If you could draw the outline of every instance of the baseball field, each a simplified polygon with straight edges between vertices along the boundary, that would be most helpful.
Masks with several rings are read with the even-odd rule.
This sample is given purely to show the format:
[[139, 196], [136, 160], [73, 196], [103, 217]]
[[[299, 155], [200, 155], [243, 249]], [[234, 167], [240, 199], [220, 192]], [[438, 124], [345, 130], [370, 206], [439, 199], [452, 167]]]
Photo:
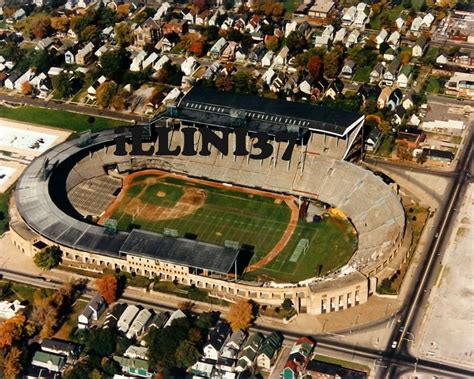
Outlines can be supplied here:
[[[249, 279], [261, 278], [280, 281], [296, 281], [331, 271], [346, 263], [356, 248], [356, 237], [352, 226], [348, 221], [328, 216], [318, 223], [308, 223], [304, 221], [298, 221], [298, 208], [293, 197], [183, 177], [153, 170], [153, 172], [138, 172], [130, 175], [125, 179], [123, 188], [117, 199], [106, 212], [106, 216], [118, 220], [118, 229], [125, 230], [136, 228], [163, 233], [165, 228], [174, 230], [182, 237], [195, 238], [202, 241], [223, 245], [228, 241], [235, 241], [254, 252], [245, 276]], [[295, 249], [301, 239], [310, 241], [306, 250], [295, 258]]]

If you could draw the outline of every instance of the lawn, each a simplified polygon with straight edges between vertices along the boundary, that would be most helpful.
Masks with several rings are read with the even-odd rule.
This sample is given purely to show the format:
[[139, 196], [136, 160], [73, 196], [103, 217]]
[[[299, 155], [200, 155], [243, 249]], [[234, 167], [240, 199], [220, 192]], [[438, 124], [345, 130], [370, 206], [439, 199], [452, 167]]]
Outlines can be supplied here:
[[298, 7], [302, 2], [301, 0], [283, 0], [283, 5], [285, 9], [286, 13], [286, 15], [292, 15], [293, 13]]
[[0, 117], [25, 122], [55, 127], [65, 129], [72, 130], [76, 132], [82, 132], [90, 129], [94, 132], [108, 128], [112, 128], [128, 124], [123, 121], [116, 120], [100, 117], [94, 117], [94, 123], [88, 123], [89, 116], [82, 114], [59, 110], [48, 109], [39, 107], [26, 106], [15, 108], [11, 108], [0, 106]]
[[362, 66], [364, 67], [359, 67], [356, 71], [354, 78], [354, 81], [359, 82], [368, 83], [370, 79], [370, 73], [372, 69], [371, 67], [367, 66]]
[[[193, 182], [174, 177], [156, 175], [135, 177], [122, 201], [113, 212], [112, 218], [117, 219], [119, 229], [126, 230], [137, 228], [163, 233], [165, 228], [176, 229], [180, 236], [191, 236], [199, 240], [224, 246], [225, 240], [238, 241], [240, 246], [247, 245], [253, 251], [252, 264], [263, 257], [278, 243], [287, 227], [292, 212], [285, 202], [281, 202], [270, 196], [252, 194], [234, 189], [220, 188], [203, 181]], [[265, 268], [246, 274], [246, 278], [251, 279], [262, 276], [276, 280], [296, 281], [335, 270], [345, 264], [355, 250], [357, 242], [352, 226], [348, 221], [332, 217], [325, 217], [320, 223], [300, 222], [287, 245], [279, 255], [268, 264]], [[309, 239], [310, 246], [304, 255], [295, 260], [292, 256], [297, 245], [301, 239]], [[181, 216], [175, 216], [182, 206], [192, 206], [183, 194], [191, 194], [191, 199], [195, 199], [199, 193], [201, 197], [200, 203]]]
[[11, 193], [11, 189], [10, 189], [4, 193], [0, 194], [0, 235], [8, 229], [8, 204]]
[[[226, 240], [238, 241], [242, 245], [249, 245], [255, 247], [255, 254], [259, 257], [264, 256], [280, 239], [288, 224], [290, 217], [290, 208], [284, 203], [276, 203], [274, 198], [246, 193], [229, 189], [223, 189], [200, 182], [190, 182], [182, 179], [171, 177], [135, 177], [131, 186], [121, 202], [113, 213], [112, 218], [118, 219], [118, 227], [122, 230], [138, 227], [155, 232], [162, 233], [165, 227], [178, 230], [180, 236], [193, 234], [201, 241], [223, 245]], [[191, 213], [187, 213], [177, 219], [172, 215], [177, 209], [176, 205], [179, 200], [183, 208], [200, 196], [201, 200]], [[182, 196], [186, 192], [190, 193], [189, 198], [181, 201]], [[138, 210], [133, 221], [131, 213]], [[165, 214], [170, 214], [169, 218], [165, 219]], [[137, 196], [140, 201], [137, 205]]]
[[382, 140], [376, 152], [376, 155], [384, 156], [385, 157], [389, 157], [391, 154], [393, 150], [394, 145], [396, 136], [393, 134], [389, 134], [391, 135], [381, 136]]
[[[292, 281], [296, 282], [314, 276], [324, 275], [331, 272], [344, 265], [352, 255], [357, 246], [357, 238], [353, 231], [352, 225], [348, 221], [331, 217], [327, 217], [318, 223], [310, 223], [303, 221], [299, 221], [298, 225], [289, 242], [283, 251], [263, 268], [249, 273], [249, 279], [257, 275], [277, 280]], [[310, 241], [308, 250], [294, 262], [290, 261], [298, 243], [302, 239], [307, 239]]]
[[78, 322], [78, 317], [84, 309], [88, 302], [84, 300], [77, 300], [73, 305], [72, 310], [69, 314], [66, 319], [63, 323], [60, 328], [53, 337], [59, 339], [68, 340], [71, 333], [77, 326]]
[[425, 87], [426, 92], [431, 93], [439, 93], [441, 88], [440, 82], [439, 81], [437, 77], [431, 76], [430, 76], [426, 82], [426, 89]]
[[399, 5], [392, 9], [388, 8], [385, 9], [379, 14], [372, 19], [370, 23], [370, 28], [373, 29], [381, 29], [381, 22], [382, 18], [386, 15], [389, 21], [393, 21], [397, 19], [400, 15], [400, 14], [403, 9], [403, 5]]
[[[40, 289], [40, 288], [7, 280], [0, 280], [0, 286], [5, 293], [2, 294], [2, 298], [11, 301], [17, 299], [20, 301], [27, 301], [29, 305], [33, 303], [33, 301], [35, 292]], [[53, 290], [49, 289], [41, 289], [45, 293], [49, 293]]]

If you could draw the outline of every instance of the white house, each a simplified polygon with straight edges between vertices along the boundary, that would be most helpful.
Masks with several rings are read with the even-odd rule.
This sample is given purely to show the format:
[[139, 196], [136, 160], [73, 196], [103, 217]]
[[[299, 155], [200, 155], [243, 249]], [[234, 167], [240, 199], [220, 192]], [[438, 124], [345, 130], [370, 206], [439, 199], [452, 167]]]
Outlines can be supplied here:
[[346, 9], [342, 18], [342, 25], [347, 26], [351, 26], [355, 19], [357, 11], [357, 8], [354, 6], [349, 7], [351, 8]]
[[78, 317], [78, 328], [83, 329], [89, 327], [92, 321], [97, 321], [101, 313], [105, 307], [105, 300], [97, 293], [87, 304], [82, 312]]
[[341, 74], [343, 77], [350, 78], [353, 76], [356, 63], [352, 60], [348, 60], [343, 66], [341, 70]]
[[289, 48], [286, 46], [284, 46], [279, 52], [274, 59], [274, 61], [275, 65], [282, 66], [286, 65], [288, 57], [289, 52]]
[[392, 32], [387, 40], [388, 45], [393, 49], [395, 50], [398, 49], [398, 48], [400, 44], [401, 34], [397, 31]]
[[346, 28], [342, 28], [338, 30], [335, 35], [333, 41], [335, 43], [339, 42], [343, 42], [343, 41], [347, 34], [347, 32]]
[[199, 64], [197, 60], [193, 57], [188, 57], [181, 65], [181, 71], [187, 76], [191, 76], [199, 66]]
[[415, 44], [412, 49], [412, 56], [414, 57], [418, 57], [418, 58], [423, 56], [428, 46], [427, 40], [426, 37], [422, 36], [418, 38]]
[[166, 63], [170, 62], [170, 59], [165, 55], [163, 55], [157, 60], [153, 67], [154, 70], [157, 71], [161, 70], [164, 66]]
[[298, 24], [296, 21], [292, 21], [285, 24], [285, 38], [287, 38], [290, 33], [294, 31], [296, 31]]
[[157, 60], [159, 56], [154, 52], [152, 52], [142, 63], [142, 69], [145, 70], [149, 67]]
[[388, 34], [387, 30], [383, 29], [381, 29], [381, 30], [376, 37], [376, 39], [375, 41], [377, 45], [377, 48], [379, 48], [382, 43], [387, 39], [388, 35]]
[[448, 59], [446, 55], [443, 53], [439, 55], [436, 59], [436, 63], [439, 64], [443, 65], [448, 63]]
[[435, 18], [432, 13], [427, 13], [423, 18], [421, 27], [426, 28], [430, 28], [432, 24], [435, 19]]
[[348, 48], [355, 44], [357, 44], [360, 36], [360, 31], [356, 29], [354, 29], [349, 35], [347, 38], [345, 46]]
[[15, 81], [14, 85], [14, 89], [19, 92], [21, 92], [22, 88], [22, 85], [27, 82], [29, 82], [36, 76], [35, 72], [31, 69], [29, 69]]
[[[368, 22], [370, 21], [369, 16], [364, 12], [366, 11], [358, 11], [355, 18], [353, 25], [353, 27], [361, 29], [363, 29]], [[359, 5], [361, 4], [365, 4], [363, 3], [359, 3]]]
[[142, 63], [145, 59], [147, 55], [147, 53], [145, 50], [141, 50], [133, 59], [130, 65], [130, 71], [137, 72], [141, 71], [142, 67]]
[[268, 85], [269, 85], [272, 83], [273, 79], [275, 76], [276, 75], [274, 70], [272, 68], [268, 68], [262, 76], [262, 81]]
[[214, 58], [218, 58], [227, 45], [227, 42], [225, 38], [223, 37], [221, 37], [211, 48], [209, 52], [209, 55]]
[[102, 75], [102, 76], [97, 79], [92, 85], [88, 87], [87, 92], [87, 97], [92, 100], [95, 100], [96, 98], [96, 91], [99, 86], [106, 81], [106, 77]]
[[403, 88], [407, 88], [408, 84], [411, 79], [413, 72], [413, 66], [409, 65], [405, 65], [400, 71], [400, 72], [397, 77], [397, 83], [398, 87]]
[[412, 22], [410, 29], [410, 31], [416, 35], [417, 34], [418, 34], [422, 26], [423, 22], [423, 18], [422, 18], [418, 16]]
[[396, 27], [397, 25], [398, 30], [402, 29], [405, 23], [405, 21], [402, 17], [398, 17], [395, 21]]
[[138, 313], [130, 327], [126, 335], [129, 339], [133, 338], [134, 337], [138, 337], [144, 328], [146, 324], [150, 319], [152, 317], [152, 313], [147, 309], [143, 309]]
[[166, 1], [162, 3], [153, 17], [154, 20], [156, 21], [161, 20], [163, 16], [167, 14], [171, 6], [168, 2], [166, 2]]
[[323, 46], [328, 47], [334, 35], [334, 26], [328, 24], [320, 36], [316, 36], [315, 39], [315, 47], [318, 47]]
[[220, 352], [229, 337], [230, 331], [231, 331], [230, 326], [227, 322], [219, 322], [216, 327], [215, 327], [209, 331], [209, 336], [208, 341], [205, 345], [203, 349], [203, 357], [207, 360], [217, 361], [220, 356]]
[[269, 50], [263, 57], [261, 61], [262, 68], [263, 67], [267, 67], [271, 66], [275, 54], [273, 51]]
[[102, 45], [97, 51], [95, 51], [94, 55], [98, 58], [100, 58], [104, 53], [108, 51], [108, 47], [106, 45]]
[[0, 304], [0, 318], [3, 319], [8, 319], [14, 316], [20, 310], [25, 308], [26, 307], [19, 302], [21, 301], [15, 300], [13, 302], [5, 301], [1, 301]]
[[140, 311], [140, 307], [139, 309], [136, 305], [129, 305], [122, 314], [119, 319], [117, 323], [118, 330], [122, 332], [123, 333], [127, 333], [133, 321]]

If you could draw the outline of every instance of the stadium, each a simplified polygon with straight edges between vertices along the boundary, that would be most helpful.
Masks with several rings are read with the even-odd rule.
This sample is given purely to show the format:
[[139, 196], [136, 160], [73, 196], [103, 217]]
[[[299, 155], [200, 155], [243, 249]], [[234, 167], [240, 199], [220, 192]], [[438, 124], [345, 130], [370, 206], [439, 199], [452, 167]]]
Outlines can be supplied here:
[[[400, 254], [405, 231], [405, 215], [397, 193], [371, 172], [349, 162], [361, 153], [363, 115], [304, 104], [224, 93], [196, 86], [152, 120], [144, 136], [144, 149], [155, 144], [154, 129], [158, 126], [170, 129], [169, 149], [173, 149], [183, 144], [182, 127], [210, 128], [217, 134], [225, 128], [247, 130], [248, 151], [252, 150], [256, 131], [273, 136], [279, 131], [297, 132], [298, 140], [289, 161], [281, 159], [288, 142], [272, 140], [274, 155], [264, 160], [254, 160], [246, 156], [224, 155], [212, 147], [210, 156], [162, 156], [114, 155], [116, 133], [112, 130], [85, 135], [58, 145], [34, 160], [18, 181], [10, 210], [10, 225], [14, 244], [22, 252], [32, 256], [47, 245], [59, 245], [63, 252], [63, 264], [89, 270], [116, 269], [205, 289], [213, 296], [232, 301], [243, 296], [271, 306], [279, 306], [285, 298], [291, 298], [298, 311], [313, 314], [339, 311], [366, 302], [390, 261]], [[131, 130], [126, 132], [129, 152]], [[196, 148], [200, 143], [198, 133], [195, 140]]]

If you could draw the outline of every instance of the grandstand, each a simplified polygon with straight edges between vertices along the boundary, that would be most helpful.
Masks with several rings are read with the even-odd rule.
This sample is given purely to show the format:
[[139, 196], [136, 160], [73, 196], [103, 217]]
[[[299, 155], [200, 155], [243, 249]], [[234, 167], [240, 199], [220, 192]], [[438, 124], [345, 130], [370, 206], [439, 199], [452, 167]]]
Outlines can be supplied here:
[[[375, 277], [397, 252], [405, 232], [405, 215], [397, 194], [378, 177], [366, 170], [348, 162], [358, 148], [359, 131], [363, 124], [363, 116], [348, 112], [342, 112], [306, 105], [259, 99], [254, 103], [246, 97], [213, 94], [206, 88], [192, 90], [179, 101], [175, 110], [161, 114], [153, 121], [153, 125], [172, 128], [170, 135], [170, 149], [183, 145], [182, 126], [211, 127], [218, 132], [221, 127], [248, 127], [247, 149], [252, 147], [252, 132], [261, 130], [271, 134], [278, 130], [298, 130], [300, 138], [289, 162], [281, 159], [288, 143], [274, 141], [274, 156], [265, 160], [253, 160], [246, 156], [223, 155], [213, 147], [210, 156], [115, 156], [113, 144], [115, 134], [110, 129], [93, 135], [88, 146], [80, 146], [76, 140], [68, 141], [50, 150], [40, 159], [33, 161], [18, 182], [15, 194], [17, 208], [24, 222], [39, 235], [72, 251], [72, 256], [78, 251], [97, 254], [97, 261], [102, 262], [99, 256], [113, 257], [116, 268], [126, 267], [122, 262], [125, 258], [131, 266], [136, 255], [146, 260], [155, 258], [166, 278], [176, 278], [199, 286], [201, 279], [189, 280], [189, 273], [227, 280], [237, 273], [238, 255], [235, 249], [141, 231], [121, 232], [111, 235], [104, 234], [103, 227], [85, 222], [84, 215], [100, 215], [113, 199], [121, 185], [118, 175], [145, 169], [158, 169], [188, 176], [319, 200], [343, 212], [352, 222], [358, 233], [358, 247], [348, 264], [355, 276], [344, 281], [350, 285], [367, 277]], [[303, 240], [294, 255], [304, 254], [307, 243]], [[43, 178], [45, 158], [51, 175]], [[197, 252], [207, 256], [200, 265]], [[195, 145], [199, 145], [199, 133], [195, 133]], [[145, 275], [150, 274], [149, 268], [140, 268]], [[230, 147], [236, 135], [230, 133]], [[175, 261], [169, 251], [178, 252]], [[177, 267], [171, 268], [164, 262], [170, 262]], [[318, 292], [312, 283], [310, 292]], [[214, 262], [226, 262], [217, 266]], [[147, 142], [144, 149], [153, 143]], [[128, 142], [127, 151], [132, 149]]]

